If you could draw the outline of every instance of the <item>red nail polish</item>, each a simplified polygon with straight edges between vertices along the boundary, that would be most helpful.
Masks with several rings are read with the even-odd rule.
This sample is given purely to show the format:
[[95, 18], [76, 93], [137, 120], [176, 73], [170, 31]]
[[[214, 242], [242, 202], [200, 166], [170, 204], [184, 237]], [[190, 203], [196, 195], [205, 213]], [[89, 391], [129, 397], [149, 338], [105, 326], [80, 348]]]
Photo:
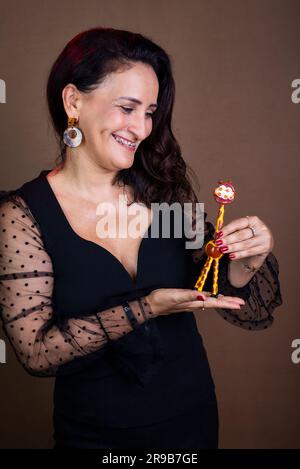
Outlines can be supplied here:
[[201, 300], [204, 301], [205, 299], [206, 298], [200, 295], [198, 297], [197, 295], [197, 300]]
[[229, 256], [230, 259], [232, 259], [236, 257], [237, 256], [233, 253], [230, 253]]
[[219, 239], [216, 241], [216, 245], [218, 246], [222, 245], [223, 241]]
[[216, 238], [221, 238], [219, 237], [223, 236], [223, 232], [221, 231], [217, 233]]
[[228, 250], [228, 246], [223, 246], [220, 248], [219, 249], [222, 253]]

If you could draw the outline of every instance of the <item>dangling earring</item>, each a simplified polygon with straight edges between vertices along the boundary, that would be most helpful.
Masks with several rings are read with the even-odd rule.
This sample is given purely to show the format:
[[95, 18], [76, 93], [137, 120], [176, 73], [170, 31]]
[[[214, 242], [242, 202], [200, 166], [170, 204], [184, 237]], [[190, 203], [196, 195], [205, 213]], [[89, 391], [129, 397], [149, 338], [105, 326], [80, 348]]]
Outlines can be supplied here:
[[68, 146], [74, 148], [74, 147], [78, 147], [81, 143], [82, 139], [82, 131], [77, 127], [74, 126], [78, 124], [79, 120], [78, 118], [74, 118], [70, 117], [72, 118], [68, 118], [68, 128], [64, 131], [63, 138], [64, 143]]

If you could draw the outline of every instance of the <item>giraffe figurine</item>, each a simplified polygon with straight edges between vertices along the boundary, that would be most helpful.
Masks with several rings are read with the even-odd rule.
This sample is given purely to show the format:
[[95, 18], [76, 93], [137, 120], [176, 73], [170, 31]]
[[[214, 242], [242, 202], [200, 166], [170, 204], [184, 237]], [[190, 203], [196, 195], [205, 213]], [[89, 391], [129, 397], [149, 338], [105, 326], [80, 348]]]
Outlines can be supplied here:
[[223, 225], [224, 219], [224, 206], [233, 202], [236, 192], [231, 182], [232, 181], [224, 181], [220, 180], [216, 188], [213, 193], [216, 202], [220, 204], [215, 231], [215, 238], [207, 243], [204, 248], [207, 255], [207, 259], [195, 284], [194, 288], [200, 292], [202, 291], [209, 271], [214, 261], [213, 272], [213, 283], [211, 296], [218, 297], [218, 285], [219, 263], [220, 260], [223, 255], [219, 250], [215, 242], [218, 233]]

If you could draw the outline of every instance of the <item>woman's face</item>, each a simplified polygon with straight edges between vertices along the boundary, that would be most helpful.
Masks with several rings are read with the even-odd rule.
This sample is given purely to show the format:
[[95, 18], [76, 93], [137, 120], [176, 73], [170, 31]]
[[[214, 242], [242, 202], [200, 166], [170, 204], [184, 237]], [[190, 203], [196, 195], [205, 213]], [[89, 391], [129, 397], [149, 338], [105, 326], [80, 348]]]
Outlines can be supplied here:
[[[152, 130], [152, 115], [155, 111], [159, 89], [159, 83], [153, 68], [143, 63], [132, 64], [132, 68], [118, 71], [107, 76], [104, 82], [96, 89], [89, 93], [80, 93], [74, 85], [67, 85], [63, 92], [65, 107], [66, 111], [70, 117], [79, 117], [78, 125], [83, 132], [84, 138], [80, 146], [75, 149], [70, 149], [70, 153], [76, 150], [84, 153], [86, 158], [90, 158], [98, 165], [108, 170], [114, 171], [128, 168], [133, 165], [137, 146], [148, 137]], [[136, 145], [136, 147], [128, 147], [125, 142], [120, 141], [120, 137]], [[139, 101], [134, 103], [131, 99]]]

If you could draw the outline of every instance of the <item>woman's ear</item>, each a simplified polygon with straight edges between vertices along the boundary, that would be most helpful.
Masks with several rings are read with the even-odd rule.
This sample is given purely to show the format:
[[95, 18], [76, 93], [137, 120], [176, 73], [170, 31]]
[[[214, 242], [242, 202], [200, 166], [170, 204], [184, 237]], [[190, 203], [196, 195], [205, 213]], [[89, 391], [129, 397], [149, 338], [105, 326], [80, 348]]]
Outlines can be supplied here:
[[70, 117], [78, 117], [81, 106], [81, 94], [75, 85], [70, 83], [71, 84], [66, 85], [63, 90], [62, 93], [62, 98], [64, 107], [66, 114]]

